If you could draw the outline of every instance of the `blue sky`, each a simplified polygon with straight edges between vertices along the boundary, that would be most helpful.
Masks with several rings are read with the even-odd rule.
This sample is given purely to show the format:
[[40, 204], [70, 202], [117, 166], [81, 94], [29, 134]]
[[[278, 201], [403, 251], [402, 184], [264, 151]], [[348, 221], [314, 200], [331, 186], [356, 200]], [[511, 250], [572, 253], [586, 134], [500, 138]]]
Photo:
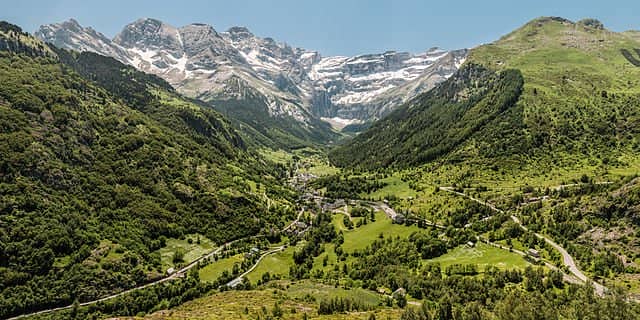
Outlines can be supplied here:
[[640, 1], [549, 0], [526, 1], [509, 0], [443, 0], [439, 1], [399, 0], [382, 1], [378, 0], [223, 0], [175, 0], [171, 1], [121, 0], [94, 1], [82, 0], [51, 0], [45, 1], [19, 0], [3, 6], [0, 18], [19, 25], [31, 33], [40, 25], [75, 18], [84, 26], [90, 26], [110, 37], [114, 36], [124, 25], [141, 17], [157, 18], [175, 26], [180, 26], [194, 22], [212, 24], [216, 30], [223, 31], [232, 26], [245, 26], [259, 36], [269, 36], [292, 45], [320, 51], [324, 55], [351, 55], [392, 50], [420, 52], [434, 46], [450, 49], [471, 47], [492, 41], [538, 16], [560, 16], [574, 20], [586, 17], [598, 18], [610, 29], [617, 31], [640, 29]]

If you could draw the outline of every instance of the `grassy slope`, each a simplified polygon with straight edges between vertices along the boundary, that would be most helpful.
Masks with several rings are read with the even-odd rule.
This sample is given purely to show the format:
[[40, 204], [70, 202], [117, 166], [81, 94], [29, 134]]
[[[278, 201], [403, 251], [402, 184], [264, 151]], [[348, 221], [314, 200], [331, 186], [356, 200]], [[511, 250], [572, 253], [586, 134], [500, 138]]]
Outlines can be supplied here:
[[478, 266], [480, 272], [487, 266], [495, 266], [502, 269], [524, 269], [529, 263], [520, 255], [487, 245], [483, 243], [478, 243], [475, 247], [471, 248], [464, 246], [458, 247], [439, 257], [433, 259], [425, 260], [426, 263], [438, 263], [443, 268], [455, 264], [473, 264]]
[[506, 70], [502, 72], [493, 72], [477, 64], [466, 64], [448, 80], [397, 109], [386, 117], [376, 123], [369, 129], [330, 152], [331, 160], [339, 165], [352, 167], [359, 166], [367, 168], [406, 167], [418, 165], [435, 160], [447, 155], [475, 137], [487, 145], [494, 147], [491, 153], [500, 154], [510, 154], [522, 148], [523, 141], [510, 142], [521, 138], [511, 135], [506, 137], [494, 135], [495, 127], [508, 122], [508, 130], [514, 131], [520, 127], [521, 110], [514, 107], [522, 88], [522, 78], [517, 70]]
[[[189, 263], [211, 251], [215, 248], [215, 244], [212, 241], [201, 235], [195, 234], [189, 234], [183, 239], [179, 239], [171, 238], [166, 240], [166, 246], [158, 250], [159, 254], [160, 254], [163, 270], [183, 264], [185, 265]], [[184, 254], [183, 262], [176, 264], [173, 261], [174, 253], [180, 249]], [[191, 239], [192, 243], [188, 243], [188, 239]], [[200, 242], [198, 245], [198, 238]]]
[[[514, 109], [519, 111], [501, 122], [492, 122], [490, 130], [473, 136], [428, 168], [445, 184], [454, 179], [440, 179], [444, 176], [466, 171], [485, 180], [496, 181], [513, 186], [526, 184], [549, 185], [578, 177], [585, 172], [594, 175], [638, 173], [640, 161], [635, 157], [640, 147], [639, 133], [640, 114], [637, 106], [640, 102], [640, 70], [624, 58], [619, 50], [640, 48], [640, 42], [635, 32], [616, 33], [558, 19], [539, 18], [495, 42], [472, 50], [466, 64], [478, 64], [498, 72], [510, 69], [518, 69], [524, 78], [524, 89]], [[351, 156], [366, 137], [371, 145], [376, 141], [385, 141], [386, 136], [392, 134], [386, 127], [379, 125], [332, 153], [334, 160], [345, 165], [374, 163], [381, 150], [392, 146], [380, 145], [364, 152], [368, 160], [347, 161], [358, 156]], [[394, 130], [404, 131], [405, 123], [399, 122], [392, 126]], [[393, 154], [398, 160], [413, 153], [405, 150], [403, 154]], [[404, 135], [403, 140], [411, 140], [411, 135]], [[440, 130], [441, 137], [447, 136]], [[432, 110], [438, 103], [433, 103]]]
[[[318, 303], [303, 299], [308, 294], [318, 300], [328, 296], [353, 296], [353, 292], [305, 282], [292, 285], [287, 292], [274, 289], [264, 289], [248, 291], [231, 291], [218, 293], [186, 303], [174, 309], [160, 311], [142, 318], [130, 318], [134, 319], [211, 319], [254, 319], [259, 317], [264, 318], [271, 315], [275, 304], [279, 302], [284, 313], [281, 319], [302, 319], [304, 312], [308, 315], [309, 319], [369, 319], [370, 314], [375, 314], [377, 319], [385, 319], [389, 317], [395, 319], [399, 317], [402, 311], [401, 309], [393, 309], [383, 308], [372, 311], [318, 316], [317, 311]], [[262, 307], [267, 308], [267, 314], [263, 312]], [[358, 288], [351, 291], [359, 292]], [[368, 297], [358, 294], [357, 296]], [[244, 313], [247, 308], [248, 314]]]
[[287, 290], [287, 294], [294, 298], [303, 298], [309, 295], [313, 296], [318, 301], [335, 297], [345, 298], [349, 297], [369, 305], [378, 305], [382, 300], [382, 296], [372, 291], [360, 288], [355, 288], [345, 289], [341, 287], [336, 288], [335, 286], [317, 283], [308, 280], [291, 283]]
[[383, 213], [378, 211], [376, 214], [376, 221], [348, 231], [343, 224], [343, 214], [338, 214], [334, 215], [334, 224], [337, 230], [342, 230], [344, 234], [344, 242], [343, 247], [346, 252], [353, 252], [353, 250], [363, 249], [375, 240], [378, 239], [381, 233], [386, 238], [399, 236], [403, 238], [408, 237], [411, 233], [421, 230], [416, 226], [407, 226], [395, 224]]
[[[620, 53], [621, 49], [640, 48], [640, 41], [624, 33], [616, 33], [558, 19], [540, 18], [505, 36], [493, 44], [485, 45], [472, 50], [468, 59], [469, 63], [478, 63], [496, 70], [519, 69], [525, 80], [525, 89], [519, 103], [523, 108], [523, 121], [534, 139], [539, 138], [553, 150], [560, 151], [555, 157], [599, 158], [598, 152], [606, 150], [614, 156], [620, 156], [638, 147], [638, 139], [632, 134], [638, 131], [637, 97], [640, 92], [640, 68], [633, 66]], [[601, 136], [611, 136], [606, 142], [601, 141]]]
[[269, 272], [272, 276], [276, 275], [286, 279], [289, 275], [289, 268], [293, 263], [293, 253], [296, 248], [291, 246], [280, 252], [274, 253], [263, 258], [259, 265], [250, 273], [246, 277], [254, 284], [261, 278], [264, 273]]
[[361, 194], [361, 197], [365, 198], [376, 199], [383, 199], [387, 196], [392, 195], [400, 198], [404, 198], [415, 197], [418, 193], [413, 189], [411, 188], [407, 182], [403, 181], [399, 174], [400, 173], [395, 173], [390, 176], [386, 178], [379, 180], [387, 185], [382, 188], [367, 194]]
[[234, 264], [238, 263], [242, 263], [244, 259], [244, 254], [238, 254], [233, 256], [215, 261], [212, 262], [199, 270], [200, 280], [210, 282], [217, 280], [221, 276], [224, 271], [232, 272]]

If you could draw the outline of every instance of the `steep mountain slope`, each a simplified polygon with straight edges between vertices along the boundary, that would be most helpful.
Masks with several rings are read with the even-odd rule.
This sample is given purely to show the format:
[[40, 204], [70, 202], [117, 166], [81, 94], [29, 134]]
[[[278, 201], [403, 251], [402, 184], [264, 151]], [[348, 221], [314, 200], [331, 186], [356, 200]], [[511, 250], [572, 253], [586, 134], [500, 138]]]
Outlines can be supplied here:
[[414, 55], [408, 53], [390, 52], [352, 57], [322, 57], [318, 52], [292, 47], [269, 38], [257, 37], [244, 27], [234, 27], [220, 34], [209, 25], [197, 24], [176, 28], [155, 19], [141, 19], [128, 25], [112, 41], [90, 28], [83, 28], [75, 20], [43, 26], [35, 33], [38, 37], [59, 47], [82, 51], [90, 51], [113, 57], [147, 72], [161, 76], [184, 94], [210, 102], [217, 108], [252, 128], [251, 133], [273, 138], [284, 133], [293, 133], [294, 140], [328, 141], [337, 138], [326, 125], [316, 120], [323, 118], [331, 123], [358, 123], [372, 121], [389, 112], [396, 104], [414, 97], [422, 89], [429, 89], [451, 75], [465, 59], [467, 51], [461, 50], [448, 52], [433, 48], [426, 53]]
[[124, 63], [130, 64], [145, 72], [157, 75], [168, 81], [172, 86], [185, 95], [206, 101], [238, 122], [245, 139], [251, 142], [254, 136], [258, 135], [258, 140], [270, 146], [294, 148], [312, 142], [329, 141], [338, 137], [329, 126], [312, 116], [304, 107], [302, 100], [293, 94], [279, 90], [275, 84], [263, 80], [260, 76], [247, 62], [242, 53], [210, 26], [202, 24], [193, 24], [177, 28], [154, 19], [141, 19], [127, 25], [112, 41], [90, 28], [83, 28], [73, 20], [59, 24], [44, 26], [37, 32], [36, 36], [59, 47], [80, 51], [89, 51], [113, 57]]
[[[0, 318], [40, 309], [93, 299], [156, 279], [164, 273], [157, 250], [163, 246], [166, 238], [198, 233], [218, 243], [226, 240], [254, 234], [279, 223], [288, 213], [277, 203], [287, 203], [288, 191], [280, 186], [276, 176], [285, 174], [283, 169], [269, 164], [244, 150], [244, 143], [226, 120], [213, 110], [179, 95], [163, 79], [140, 72], [113, 59], [90, 53], [75, 53], [49, 47], [12, 25], [0, 22], [0, 237]], [[269, 210], [262, 194], [251, 192], [255, 183], [264, 184], [272, 201]]]
[[418, 165], [438, 158], [450, 152], [459, 145], [473, 136], [488, 134], [493, 123], [504, 121], [516, 121], [521, 114], [514, 106], [522, 90], [522, 78], [519, 72], [515, 70], [494, 73], [480, 66], [468, 64], [442, 84], [408, 104], [396, 110], [345, 145], [338, 148], [332, 153], [332, 158], [341, 165], [345, 166], [351, 163], [371, 168], [384, 167], [392, 165]]
[[[465, 67], [431, 93], [423, 95], [408, 103], [363, 134], [337, 149], [333, 154], [334, 161], [343, 165], [360, 165], [376, 167], [392, 164], [400, 166], [422, 163], [443, 156], [456, 161], [467, 159], [495, 161], [499, 159], [533, 159], [543, 157], [565, 158], [572, 162], [590, 158], [597, 162], [605, 163], [622, 154], [631, 154], [639, 151], [640, 113], [640, 70], [622, 54], [640, 47], [640, 42], [628, 33], [616, 33], [604, 29], [600, 23], [591, 19], [575, 23], [561, 18], [539, 18], [495, 42], [471, 50]], [[455, 113], [449, 118], [435, 117], [444, 104], [456, 105], [461, 97], [471, 97], [469, 110], [480, 107], [484, 100], [474, 101], [476, 89], [485, 87], [483, 73], [469, 75], [468, 70], [477, 66], [501, 75], [518, 69], [525, 81], [522, 93], [505, 118], [497, 117], [485, 130], [476, 130], [476, 119]], [[461, 139], [449, 140], [451, 132], [447, 128], [458, 128]], [[454, 84], [467, 75], [471, 76], [463, 86], [457, 88]], [[453, 94], [437, 96], [448, 88], [453, 88]], [[366, 157], [353, 150], [369, 151]]]
[[330, 57], [322, 59], [311, 67], [310, 77], [314, 81], [316, 89], [315, 103], [313, 103], [314, 113], [327, 118], [333, 117], [350, 120], [371, 121], [377, 119], [391, 111], [397, 104], [414, 97], [422, 91], [430, 89], [453, 74], [464, 60], [466, 56], [467, 50], [460, 50], [448, 52], [437, 48], [433, 48], [423, 54], [414, 55], [404, 52], [390, 52], [352, 57]]

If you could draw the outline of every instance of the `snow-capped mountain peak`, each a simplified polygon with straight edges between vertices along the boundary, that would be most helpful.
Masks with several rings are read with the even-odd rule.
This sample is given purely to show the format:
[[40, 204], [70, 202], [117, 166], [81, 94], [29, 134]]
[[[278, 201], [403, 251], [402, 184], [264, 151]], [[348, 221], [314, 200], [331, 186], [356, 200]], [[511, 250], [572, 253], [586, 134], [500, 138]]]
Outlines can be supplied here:
[[128, 55], [125, 49], [115, 44], [108, 38], [101, 33], [96, 31], [91, 27], [83, 28], [74, 18], [64, 22], [42, 26], [36, 31], [35, 36], [48, 42], [58, 47], [75, 50], [80, 52], [87, 51], [113, 57], [123, 62], [128, 60]]
[[[138, 69], [161, 76], [186, 95], [206, 99], [219, 98], [225, 96], [242, 97], [249, 87], [254, 94], [262, 96], [272, 116], [289, 116], [304, 123], [309, 123], [309, 117], [339, 118], [345, 120], [368, 121], [380, 117], [392, 109], [392, 104], [402, 103], [450, 76], [466, 58], [466, 50], [446, 51], [435, 47], [418, 54], [392, 51], [348, 57], [344, 56], [322, 57], [318, 52], [290, 46], [267, 37], [261, 38], [245, 27], [233, 27], [219, 34], [211, 25], [196, 23], [177, 28], [156, 19], [144, 18], [129, 24], [112, 40], [90, 28], [84, 28], [74, 19], [61, 23], [43, 26], [36, 32], [36, 36], [59, 47], [82, 51], [90, 51], [113, 57]], [[243, 92], [232, 93], [234, 88]]]
[[248, 39], [254, 38], [254, 34], [250, 32], [248, 28], [244, 27], [237, 26], [229, 29], [226, 32], [229, 36], [232, 41], [237, 42], [242, 41]]

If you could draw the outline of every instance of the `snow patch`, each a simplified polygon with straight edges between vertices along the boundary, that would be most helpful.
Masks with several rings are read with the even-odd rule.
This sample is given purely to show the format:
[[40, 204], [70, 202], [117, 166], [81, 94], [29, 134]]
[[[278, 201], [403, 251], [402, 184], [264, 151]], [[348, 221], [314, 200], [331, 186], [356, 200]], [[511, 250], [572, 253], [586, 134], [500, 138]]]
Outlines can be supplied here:
[[396, 87], [395, 85], [388, 85], [374, 90], [370, 90], [359, 92], [354, 92], [341, 97], [333, 102], [336, 104], [347, 105], [352, 104], [369, 102], [375, 98], [379, 95], [387, 91]]
[[303, 53], [300, 57], [300, 59], [307, 60], [307, 59], [311, 59], [316, 56], [316, 53], [314, 52], [307, 52]]
[[331, 117], [333, 118], [322, 117], [321, 119], [324, 121], [329, 122], [333, 122], [345, 125], [355, 124], [359, 124], [364, 122], [362, 120], [354, 119], [347, 119], [339, 117]]
[[351, 65], [358, 64], [380, 63], [384, 62], [384, 59], [376, 58], [369, 58], [369, 59], [361, 57], [358, 57], [354, 59], [356, 60], [349, 61], [345, 64]]
[[152, 67], [154, 62], [158, 60], [157, 56], [159, 55], [157, 51], [153, 50], [151, 50], [143, 51], [137, 48], [133, 48], [128, 50], [130, 51], [137, 55], [136, 59], [134, 60], [137, 60], [134, 66], [139, 67], [139, 63], [144, 62], [148, 62]]
[[340, 130], [349, 125], [354, 124], [361, 124], [365, 122], [363, 120], [355, 119], [347, 119], [339, 117], [334, 117], [330, 118], [326, 117], [322, 117], [321, 120], [326, 122], [330, 124], [334, 129]]

